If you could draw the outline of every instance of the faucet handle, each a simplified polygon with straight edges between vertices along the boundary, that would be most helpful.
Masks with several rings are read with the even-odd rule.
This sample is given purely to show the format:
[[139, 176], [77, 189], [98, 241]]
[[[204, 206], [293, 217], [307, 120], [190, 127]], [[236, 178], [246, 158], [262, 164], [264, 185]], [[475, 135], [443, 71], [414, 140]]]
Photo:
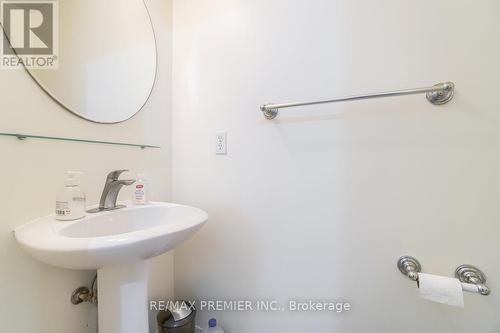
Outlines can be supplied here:
[[114, 181], [118, 180], [119, 177], [122, 173], [130, 171], [125, 169], [123, 170], [117, 170], [113, 171], [108, 174], [107, 179], [109, 181]]

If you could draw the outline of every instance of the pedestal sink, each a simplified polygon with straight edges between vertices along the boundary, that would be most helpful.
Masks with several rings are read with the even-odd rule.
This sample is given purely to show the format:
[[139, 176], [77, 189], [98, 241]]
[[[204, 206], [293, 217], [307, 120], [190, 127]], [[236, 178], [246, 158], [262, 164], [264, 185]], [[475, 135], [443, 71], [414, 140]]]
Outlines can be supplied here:
[[38, 219], [15, 229], [15, 237], [21, 246], [33, 257], [48, 264], [69, 269], [98, 270], [98, 289], [99, 301], [98, 308], [100, 333], [148, 333], [148, 306], [147, 283], [149, 270], [148, 259], [171, 250], [194, 234], [206, 222], [208, 215], [203, 211], [196, 208], [175, 204], [155, 202], [144, 206], [130, 206], [122, 209], [91, 214], [80, 220], [68, 222], [56, 221], [52, 215]]

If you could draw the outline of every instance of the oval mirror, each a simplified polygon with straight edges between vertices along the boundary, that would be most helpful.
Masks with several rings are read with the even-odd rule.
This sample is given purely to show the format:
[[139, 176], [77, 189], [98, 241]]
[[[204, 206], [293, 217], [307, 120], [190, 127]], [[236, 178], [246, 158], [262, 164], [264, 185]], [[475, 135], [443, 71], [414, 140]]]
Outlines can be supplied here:
[[[32, 77], [45, 91], [63, 107], [84, 119], [101, 123], [117, 123], [131, 118], [144, 106], [150, 95], [155, 81], [157, 61], [155, 37], [151, 20], [144, 0], [65, 0], [52, 3], [52, 15], [44, 8], [28, 10], [29, 15], [24, 18], [30, 21], [26, 27], [30, 32], [31, 48], [34, 44], [33, 39], [44, 47], [49, 43], [43, 43], [44, 33], [40, 27], [43, 21], [51, 20], [53, 24], [53, 47], [57, 64], [56, 68], [29, 66], [25, 66]], [[13, 10], [8, 18], [4, 14], [2, 22], [6, 37], [17, 55], [21, 60], [26, 43], [21, 48], [13, 42], [20, 34], [13, 29], [23, 29], [23, 25], [15, 24], [16, 16]], [[51, 1], [41, 1], [38, 3], [51, 3]], [[25, 12], [27, 8], [21, 7]]]

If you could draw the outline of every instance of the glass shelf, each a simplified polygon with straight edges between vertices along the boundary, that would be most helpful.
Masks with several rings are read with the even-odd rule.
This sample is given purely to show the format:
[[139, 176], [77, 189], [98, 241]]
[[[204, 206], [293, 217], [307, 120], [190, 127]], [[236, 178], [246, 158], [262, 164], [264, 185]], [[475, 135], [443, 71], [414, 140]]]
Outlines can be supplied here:
[[60, 141], [74, 142], [87, 143], [98, 144], [111, 145], [122, 146], [137, 147], [143, 149], [150, 148], [157, 149], [162, 148], [159, 146], [142, 144], [138, 144], [119, 142], [92, 140], [73, 138], [60, 137], [46, 136], [35, 135], [15, 133], [10, 133], [0, 132], [0, 136], [14, 137], [20, 140], [33, 139], [51, 140]]

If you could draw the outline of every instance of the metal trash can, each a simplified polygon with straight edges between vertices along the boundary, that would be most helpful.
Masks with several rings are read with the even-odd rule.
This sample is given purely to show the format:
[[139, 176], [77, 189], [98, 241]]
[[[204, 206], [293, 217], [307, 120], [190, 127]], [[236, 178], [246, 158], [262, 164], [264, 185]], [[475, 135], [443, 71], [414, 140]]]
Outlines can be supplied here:
[[159, 312], [157, 316], [158, 333], [195, 333], [195, 322], [196, 310], [194, 306], [190, 303], [186, 301], [177, 301], [179, 302], [174, 302], [169, 306], [167, 310]]

